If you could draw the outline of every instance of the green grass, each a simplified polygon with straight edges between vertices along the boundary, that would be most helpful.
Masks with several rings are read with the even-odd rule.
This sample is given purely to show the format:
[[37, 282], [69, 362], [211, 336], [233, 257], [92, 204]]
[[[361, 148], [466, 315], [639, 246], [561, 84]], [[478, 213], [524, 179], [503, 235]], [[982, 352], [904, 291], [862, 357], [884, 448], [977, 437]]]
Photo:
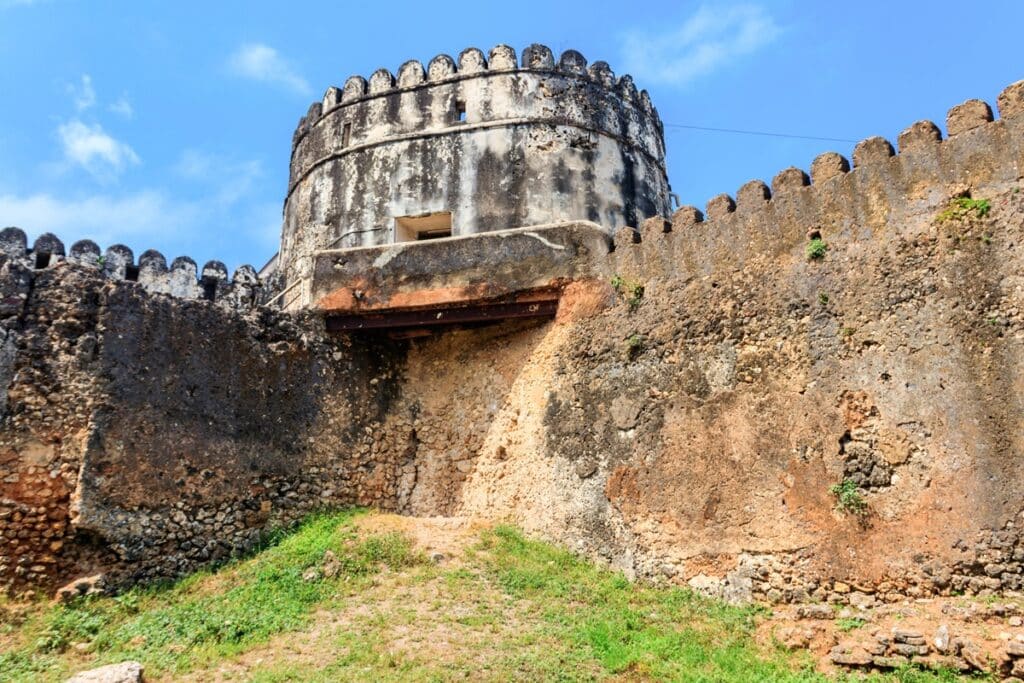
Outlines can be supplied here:
[[[382, 565], [398, 568], [418, 561], [406, 540], [394, 534], [357, 540], [349, 524], [354, 512], [313, 516], [293, 532], [272, 540], [270, 546], [254, 558], [225, 567], [216, 573], [198, 573], [172, 586], [133, 590], [114, 598], [84, 598], [68, 605], [52, 607], [24, 625], [26, 643], [22, 648], [0, 655], [0, 680], [33, 680], [44, 672], [62, 673], [61, 656], [77, 643], [87, 644], [89, 651], [98, 654], [95, 665], [136, 658], [146, 664], [148, 670], [178, 672], [237, 653], [265, 641], [273, 634], [300, 628], [308, 623], [311, 609], [337, 593], [341, 584], [360, 585]], [[337, 554], [341, 569], [339, 576], [331, 580], [305, 581], [302, 572], [321, 561], [328, 548]]]
[[482, 548], [490, 551], [486, 563], [502, 588], [513, 597], [552, 606], [545, 613], [546, 626], [571, 645], [576, 657], [597, 660], [604, 674], [635, 676], [654, 680], [731, 681], [822, 680], [814, 673], [791, 669], [792, 662], [765, 656], [752, 646], [751, 635], [760, 611], [757, 607], [735, 607], [700, 597], [687, 590], [634, 586], [619, 573], [603, 570], [563, 550], [526, 538], [513, 528], [501, 527], [484, 537]]
[[867, 622], [859, 618], [854, 617], [852, 618], [837, 618], [835, 622], [837, 629], [842, 632], [849, 632], [863, 627]]
[[[808, 682], [834, 680], [814, 671], [809, 657], [756, 643], [753, 630], [767, 612], [756, 606], [736, 607], [680, 589], [636, 584], [558, 547], [531, 539], [507, 525], [484, 532], [453, 568], [425, 563], [401, 534], [357, 532], [352, 512], [318, 515], [248, 559], [165, 586], [60, 606], [40, 604], [22, 626], [0, 633], [0, 647], [12, 643], [0, 657], [0, 681], [62, 680], [70, 672], [126, 659], [143, 661], [149, 677], [173, 677], [190, 672], [201, 681], [230, 666], [238, 679], [267, 683], [283, 681], [607, 680]], [[909, 670], [855, 680], [923, 682], [957, 680], [950, 675]], [[309, 581], [301, 577], [309, 567], [321, 566], [326, 549], [338, 556], [338, 576]]]

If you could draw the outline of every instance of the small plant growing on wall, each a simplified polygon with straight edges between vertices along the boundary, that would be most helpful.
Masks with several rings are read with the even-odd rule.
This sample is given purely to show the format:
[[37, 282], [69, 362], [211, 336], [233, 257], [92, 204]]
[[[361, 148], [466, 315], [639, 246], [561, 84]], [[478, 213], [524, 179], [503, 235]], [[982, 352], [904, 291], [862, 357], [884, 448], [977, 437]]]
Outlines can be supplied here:
[[827, 245], [820, 236], [811, 239], [807, 244], [805, 252], [808, 260], [819, 260], [823, 259], [828, 249]]
[[991, 209], [991, 204], [989, 200], [985, 199], [973, 199], [969, 197], [959, 197], [951, 201], [950, 205], [937, 216], [937, 222], [944, 223], [949, 221], [970, 218], [983, 218], [988, 215]]
[[624, 298], [631, 312], [636, 310], [639, 306], [644, 296], [644, 285], [640, 282], [628, 280], [617, 274], [612, 277], [610, 283], [615, 291]]
[[867, 503], [857, 484], [853, 480], [845, 479], [839, 483], [835, 484], [830, 487], [829, 491], [836, 499], [836, 510], [841, 512], [853, 514], [859, 516], [864, 516], [867, 512]]
[[641, 334], [634, 333], [627, 338], [625, 344], [627, 357], [631, 360], [635, 359], [643, 349], [644, 345], [644, 338]]

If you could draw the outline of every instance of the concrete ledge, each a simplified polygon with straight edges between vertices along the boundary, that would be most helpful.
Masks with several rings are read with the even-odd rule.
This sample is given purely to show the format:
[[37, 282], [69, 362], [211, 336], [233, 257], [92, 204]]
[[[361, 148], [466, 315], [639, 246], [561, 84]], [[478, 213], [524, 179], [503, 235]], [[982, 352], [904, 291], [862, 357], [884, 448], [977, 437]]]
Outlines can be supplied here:
[[461, 237], [352, 249], [320, 251], [314, 254], [314, 267], [311, 291], [315, 307], [327, 313], [353, 313], [452, 306], [497, 299], [537, 289], [558, 288], [592, 272], [592, 262], [609, 254], [610, 238], [599, 225], [588, 222], [570, 222], [475, 234]]

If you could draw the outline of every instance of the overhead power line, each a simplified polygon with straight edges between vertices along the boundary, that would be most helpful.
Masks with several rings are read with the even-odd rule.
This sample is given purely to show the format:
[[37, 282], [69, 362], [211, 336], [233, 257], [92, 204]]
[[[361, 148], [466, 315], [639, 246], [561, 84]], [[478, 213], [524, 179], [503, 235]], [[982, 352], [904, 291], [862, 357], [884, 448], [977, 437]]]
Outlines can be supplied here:
[[663, 125], [668, 128], [675, 128], [704, 131], [739, 134], [772, 137], [809, 140], [854, 143], [858, 142], [857, 140], [838, 138], [788, 134], [773, 132], [757, 131], [723, 128], [707, 127], [681, 124], [665, 123]]

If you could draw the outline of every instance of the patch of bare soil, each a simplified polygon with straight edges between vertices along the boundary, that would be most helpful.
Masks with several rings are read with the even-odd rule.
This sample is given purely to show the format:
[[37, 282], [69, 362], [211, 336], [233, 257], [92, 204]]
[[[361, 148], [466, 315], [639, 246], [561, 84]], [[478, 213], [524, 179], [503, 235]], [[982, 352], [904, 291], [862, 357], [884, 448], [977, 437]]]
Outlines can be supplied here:
[[413, 517], [382, 513], [357, 517], [355, 527], [364, 535], [398, 532], [408, 538], [416, 550], [422, 552], [435, 563], [451, 563], [457, 565], [461, 562], [466, 549], [478, 541], [483, 530], [493, 526], [493, 522], [471, 517]]

